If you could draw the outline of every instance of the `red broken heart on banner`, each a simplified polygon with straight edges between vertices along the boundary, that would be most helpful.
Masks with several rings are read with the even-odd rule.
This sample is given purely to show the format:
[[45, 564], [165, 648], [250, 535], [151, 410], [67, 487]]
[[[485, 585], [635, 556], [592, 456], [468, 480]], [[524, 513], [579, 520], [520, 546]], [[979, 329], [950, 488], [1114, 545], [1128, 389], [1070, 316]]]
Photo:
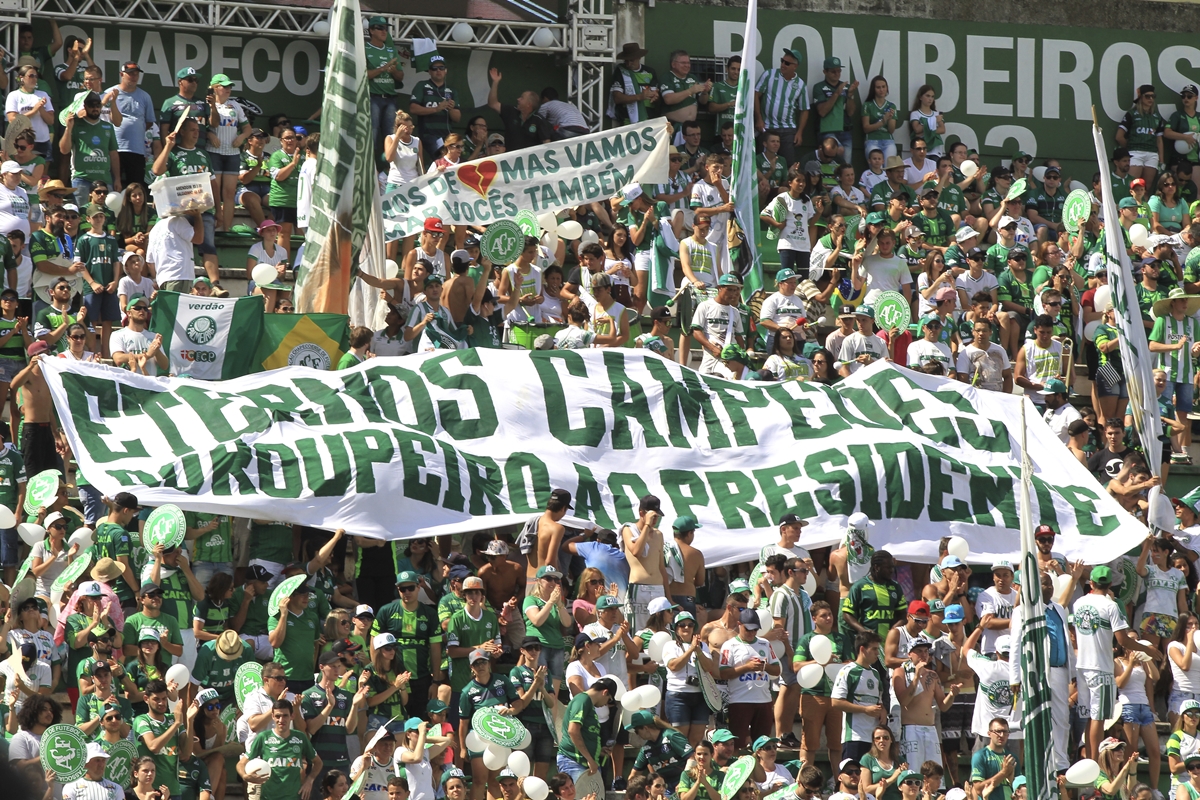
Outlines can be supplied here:
[[459, 167], [456, 174], [459, 181], [482, 197], [486, 197], [487, 191], [495, 179], [498, 173], [498, 165], [493, 161], [483, 161], [476, 164], [467, 164]]

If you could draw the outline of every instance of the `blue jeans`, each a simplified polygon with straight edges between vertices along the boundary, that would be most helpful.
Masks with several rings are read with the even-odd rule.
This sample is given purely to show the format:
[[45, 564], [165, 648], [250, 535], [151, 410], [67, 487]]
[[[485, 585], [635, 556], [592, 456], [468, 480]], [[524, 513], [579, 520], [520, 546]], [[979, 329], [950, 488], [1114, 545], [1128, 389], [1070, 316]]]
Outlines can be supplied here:
[[874, 150], [879, 150], [883, 152], [885, 160], [889, 157], [897, 154], [897, 146], [894, 141], [890, 139], [882, 140], [871, 140], [869, 139], [865, 141], [864, 151], [867, 156]]
[[78, 486], [82, 501], [85, 521], [88, 526], [94, 527], [107, 513], [102, 499], [104, 494], [91, 485]]
[[565, 679], [565, 653], [563, 649], [550, 648], [543, 646], [539, 658], [539, 666], [543, 666], [547, 667], [547, 674], [550, 679], [561, 681]]
[[1168, 380], [1166, 387], [1161, 397], [1168, 399], [1175, 398], [1176, 412], [1186, 414], [1192, 411], [1194, 406], [1194, 387], [1191, 383]]
[[384, 136], [392, 133], [394, 128], [394, 121], [397, 111], [396, 96], [376, 95], [370, 95], [371, 109], [372, 137], [374, 144], [374, 151], [377, 159], [382, 159], [384, 147]]
[[14, 567], [18, 565], [18, 552], [20, 541], [16, 528], [0, 530], [0, 566], [7, 567]]
[[1154, 717], [1149, 705], [1145, 704], [1128, 704], [1122, 706], [1122, 719], [1123, 723], [1138, 725], [1138, 726], [1154, 724]]
[[92, 180], [84, 178], [73, 178], [72, 185], [76, 199], [82, 217], [85, 208], [89, 201], [89, 197], [92, 186]]
[[587, 772], [588, 768], [585, 763], [582, 765], [575, 761], [559, 753], [556, 763], [557, 770], [570, 776], [572, 781], [576, 781], [581, 775]]
[[201, 586], [207, 587], [210, 580], [217, 574], [222, 572], [232, 574], [233, 570], [232, 566], [232, 562], [196, 562], [192, 564], [193, 573], [197, 579]]

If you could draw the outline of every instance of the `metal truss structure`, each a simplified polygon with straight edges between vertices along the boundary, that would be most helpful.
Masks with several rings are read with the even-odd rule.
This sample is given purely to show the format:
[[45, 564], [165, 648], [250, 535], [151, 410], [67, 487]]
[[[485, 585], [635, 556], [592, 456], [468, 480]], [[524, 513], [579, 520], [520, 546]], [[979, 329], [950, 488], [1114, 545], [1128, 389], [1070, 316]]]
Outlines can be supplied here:
[[571, 60], [568, 69], [568, 99], [581, 111], [591, 130], [599, 130], [603, 125], [609, 96], [606, 72], [615, 64], [616, 39], [616, 19], [612, 11], [613, 0], [571, 0], [569, 30]]

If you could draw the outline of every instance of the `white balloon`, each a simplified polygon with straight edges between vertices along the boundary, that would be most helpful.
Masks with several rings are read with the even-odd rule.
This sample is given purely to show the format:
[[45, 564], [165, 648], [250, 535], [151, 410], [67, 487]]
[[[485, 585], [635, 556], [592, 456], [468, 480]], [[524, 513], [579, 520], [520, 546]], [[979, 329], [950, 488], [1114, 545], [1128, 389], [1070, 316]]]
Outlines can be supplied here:
[[32, 546], [45, 540], [46, 534], [45, 528], [34, 523], [22, 523], [17, 526], [19, 535], [24, 542]]
[[482, 759], [486, 767], [490, 770], [499, 770], [505, 767], [512, 752], [510, 749], [493, 743], [489, 743], [484, 751]]
[[1141, 247], [1146, 247], [1148, 243], [1149, 232], [1145, 225], [1139, 223], [1135, 223], [1130, 227], [1129, 232], [1130, 241], [1134, 246]]
[[[534, 45], [540, 48], [549, 48], [557, 45], [558, 41], [553, 31], [545, 27], [539, 27], [535, 32], [532, 41]], [[535, 797], [530, 800], [537, 800]]]
[[169, 683], [173, 682], [180, 688], [186, 687], [190, 678], [190, 672], [188, 667], [183, 663], [172, 665], [167, 671], [165, 677], [165, 681]]
[[1175, 148], [1178, 153], [1185, 154], [1191, 150], [1191, 144], [1185, 139], [1175, 140]]
[[1200, 649], [1200, 630], [1194, 631], [1193, 638], [1194, 642], [1197, 649]]
[[544, 780], [536, 776], [529, 776], [524, 779], [522, 783], [522, 789], [524, 794], [531, 800], [545, 800], [549, 793], [548, 785]]
[[259, 758], [248, 760], [245, 766], [245, 772], [252, 775], [269, 778], [272, 772], [271, 765], [266, 760]]
[[540, 244], [550, 252], [554, 252], [557, 245], [557, 239], [553, 237], [550, 233], [544, 233], [540, 240]]
[[543, 232], [553, 237], [557, 236], [558, 221], [554, 213], [547, 212], [537, 216], [537, 221]]
[[[71, 534], [68, 540], [68, 546], [78, 544], [80, 552], [84, 551], [91, 547], [94, 542], [94, 533], [91, 528], [81, 527]], [[0, 527], [3, 527], [1, 519], [0, 521]]]
[[957, 536], [952, 536], [947, 544], [947, 551], [949, 555], [954, 555], [965, 562], [969, 554], [969, 545], [963, 537]]
[[1036, 167], [1032, 170], [1032, 174], [1035, 180], [1039, 182], [1043, 182], [1047, 167], [1043, 166], [1038, 166], [1040, 167]]
[[978, 173], [978, 166], [973, 160], [967, 159], [958, 167], [965, 178], [972, 178]]
[[832, 681], [836, 680], [837, 677], [844, 665], [842, 662], [838, 662], [834, 661], [826, 665], [824, 669], [826, 676]]
[[818, 685], [825, 674], [824, 669], [820, 664], [812, 663], [803, 666], [798, 675], [798, 681], [802, 688], [806, 688], [811, 689]]
[[521, 741], [518, 749], [523, 750], [527, 749], [532, 743], [532, 735], [527, 729]]
[[1072, 579], [1071, 575], [1067, 574], [1062, 574], [1054, 577], [1053, 580], [1053, 597], [1058, 598]]
[[1110, 285], [1102, 285], [1095, 290], [1094, 297], [1094, 307], [1099, 310], [1104, 309], [1112, 300], [1112, 290]]
[[658, 631], [652, 636], [650, 641], [647, 646], [646, 651], [651, 661], [662, 664], [662, 652], [665, 646], [674, 639], [668, 631]]
[[593, 244], [599, 242], [599, 236], [597, 232], [592, 230], [584, 230], [580, 238], [580, 244], [583, 245]]
[[811, 596], [814, 595], [817, 589], [817, 585], [815, 576], [811, 570], [808, 574], [803, 586], [804, 590]]
[[390, 258], [385, 261], [385, 276], [391, 278], [395, 278], [399, 276], [400, 272], [400, 267], [398, 263]]
[[276, 279], [278, 275], [276, 268], [270, 264], [260, 263], [253, 268], [251, 275], [252, 280], [256, 285], [261, 286], [273, 283]]
[[756, 610], [760, 622], [761, 630], [770, 630], [773, 626], [773, 619], [770, 610], [767, 608], [760, 608]]
[[581, 237], [583, 232], [582, 226], [579, 222], [572, 220], [566, 220], [558, 226], [557, 236], [568, 241], [577, 239]]
[[775, 640], [771, 642], [771, 649], [776, 658], [782, 661], [786, 653], [786, 645], [780, 640]]
[[470, 42], [476, 37], [473, 28], [467, 22], [459, 22], [453, 26], [450, 32], [450, 36], [453, 41], [460, 44], [464, 44]]
[[1068, 784], [1079, 786], [1091, 786], [1099, 775], [1100, 771], [1099, 763], [1091, 759], [1084, 759], [1075, 763], [1068, 769], [1065, 777]]
[[827, 636], [819, 634], [811, 639], [809, 645], [809, 651], [814, 661], [823, 666], [831, 661], [833, 654], [833, 643]]
[[1089, 191], [1088, 187], [1080, 181], [1071, 181], [1069, 188], [1072, 191], [1078, 190]]
[[471, 730], [467, 734], [465, 742], [467, 748], [472, 751], [477, 752], [485, 750], [488, 744], [482, 740], [475, 731]]
[[634, 689], [625, 692], [620, 701], [622, 708], [626, 711], [630, 712], [638, 710], [642, 707], [638, 705], [639, 701], [638, 689]]
[[641, 693], [638, 696], [640, 709], [650, 709], [657, 708], [661, 701], [662, 697], [661, 691], [656, 685], [649, 684], [642, 687], [635, 691]]
[[326, 19], [322, 19], [315, 22], [312, 29], [315, 34], [323, 36], [328, 35], [330, 31], [330, 24]]
[[104, 202], [106, 207], [115, 214], [119, 213], [124, 201], [125, 192], [124, 190], [118, 193], [114, 192], [109, 192], [105, 198]]
[[4, 506], [0, 506], [0, 528], [5, 529], [10, 529], [16, 525], [16, 517], [13, 511]]
[[1094, 341], [1096, 331], [1102, 323], [1103, 320], [1097, 319], [1086, 324], [1083, 331], [1084, 338], [1088, 341]]
[[515, 774], [517, 778], [526, 778], [530, 772], [530, 763], [528, 755], [518, 750], [512, 752], [509, 756], [507, 763], [509, 769]]

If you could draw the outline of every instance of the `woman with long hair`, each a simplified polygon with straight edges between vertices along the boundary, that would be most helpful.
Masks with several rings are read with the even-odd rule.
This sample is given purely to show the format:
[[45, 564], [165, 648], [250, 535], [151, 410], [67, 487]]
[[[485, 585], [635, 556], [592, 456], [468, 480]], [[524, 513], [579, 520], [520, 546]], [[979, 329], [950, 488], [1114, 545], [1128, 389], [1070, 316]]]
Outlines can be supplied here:
[[6, 101], [6, 118], [11, 124], [19, 114], [27, 117], [35, 137], [34, 149], [40, 156], [49, 157], [51, 152], [52, 136], [50, 125], [54, 125], [55, 119], [53, 102], [47, 93], [38, 88], [40, 72], [36, 65], [28, 64], [19, 68], [17, 72], [18, 84], [15, 91], [10, 91]]
[[1187, 760], [1200, 752], [1200, 733], [1197, 728], [1200, 724], [1200, 702], [1189, 700], [1181, 704], [1180, 711], [1176, 716], [1174, 728], [1167, 741], [1166, 750], [1171, 786], [1175, 787], [1188, 780], [1185, 765]]
[[1012, 183], [1012, 174], [1009, 168], [1001, 166], [990, 171], [985, 191], [980, 201], [984, 213], [984, 217], [989, 220], [993, 219], [1003, 206], [1009, 189]]
[[394, 763], [397, 768], [403, 767], [406, 771], [409, 784], [410, 800], [435, 800], [432, 760], [446, 750], [447, 742], [444, 737], [428, 734], [428, 722], [413, 717], [405, 722], [402, 738], [395, 752]]
[[947, 269], [944, 254], [940, 251], [935, 250], [928, 252], [922, 261], [922, 270], [917, 276], [918, 304], [918, 317], [923, 317], [936, 312], [936, 295], [944, 288], [949, 288], [955, 292], [955, 308], [961, 311], [962, 303], [952, 270]]
[[22, 771], [36, 793], [32, 797], [40, 797], [46, 786], [46, 776], [41, 767], [39, 758], [41, 738], [46, 729], [62, 722], [62, 712], [58, 703], [45, 695], [35, 694], [26, 701], [19, 712], [10, 712], [8, 723], [8, 732], [13, 735], [9, 742], [8, 757], [15, 767]]
[[840, 376], [835, 366], [835, 358], [828, 349], [820, 348], [814, 352], [811, 358], [813, 369], [812, 376], [808, 379], [813, 382], [831, 386], [840, 380]]
[[333, 769], [326, 773], [322, 780], [321, 787], [324, 797], [328, 800], [344, 800], [350, 784], [347, 775], [339, 769]]
[[217, 572], [210, 578], [205, 590], [205, 596], [195, 607], [193, 623], [193, 634], [198, 642], [216, 641], [231, 621], [235, 613], [229, 602], [233, 592], [233, 575], [225, 572]]
[[1150, 657], [1136, 651], [1127, 651], [1118, 646], [1114, 650], [1115, 685], [1119, 693], [1118, 698], [1122, 706], [1121, 718], [1126, 738], [1136, 753], [1139, 738], [1145, 746], [1149, 761], [1148, 770], [1153, 785], [1158, 786], [1161, 766], [1161, 753], [1155, 720], [1150, 699], [1154, 695], [1153, 688], [1159, 676], [1158, 666]]
[[459, 133], [451, 133], [444, 138], [442, 146], [438, 153], [438, 157], [430, 165], [426, 171], [425, 175], [432, 175], [439, 174], [460, 164], [464, 147], [464, 138]]
[[777, 381], [794, 380], [805, 381], [813, 376], [813, 364], [797, 350], [797, 339], [795, 330], [788, 328], [780, 328], [774, 333], [771, 354], [765, 362], [763, 370], [771, 373]]
[[936, 92], [930, 84], [923, 84], [918, 89], [909, 114], [909, 126], [912, 139], [920, 138], [925, 141], [927, 148], [927, 157], [935, 159], [945, 154], [944, 139], [946, 128], [944, 117], [936, 108]]
[[171, 796], [167, 787], [162, 784], [155, 786], [154, 784], [157, 778], [155, 761], [152, 757], [146, 756], [137, 760], [133, 765], [133, 784], [131, 788], [136, 800], [168, 800]]
[[466, 128], [466, 135], [464, 143], [463, 159], [468, 161], [484, 157], [487, 153], [487, 140], [489, 136], [489, 127], [486, 118], [481, 115], [477, 115], [468, 120]]
[[886, 79], [880, 74], [871, 79], [867, 93], [868, 99], [864, 102], [861, 120], [865, 136], [864, 149], [867, 156], [874, 150], [883, 151], [884, 159], [897, 154], [897, 148], [893, 136], [900, 114], [899, 110], [895, 104], [888, 100], [889, 87]]
[[[96, 361], [101, 359], [97, 354], [87, 349], [89, 335], [86, 327], [79, 323], [72, 323], [67, 329], [66, 336], [68, 344], [68, 349], [58, 354], [60, 358], [77, 361]], [[0, 406], [2, 406], [5, 393], [0, 391]]]
[[1144, 84], [1138, 87], [1135, 100], [1115, 130], [1115, 140], [1118, 147], [1126, 150], [1129, 155], [1129, 174], [1132, 179], [1143, 179], [1149, 189], [1155, 186], [1158, 164], [1165, 163], [1163, 137], [1160, 132], [1164, 129], [1164, 121], [1157, 109], [1155, 86]]
[[788, 169], [783, 185], [784, 190], [773, 198], [760, 215], [760, 220], [768, 225], [770, 236], [776, 239], [776, 248], [782, 269], [790, 269], [803, 280], [808, 280], [812, 246], [816, 239], [815, 221], [820, 213], [813, 198], [815, 194], [825, 192], [819, 175], [805, 174], [805, 168], [797, 162]]
[[395, 637], [389, 633], [382, 633], [374, 636], [371, 664], [363, 670], [360, 680], [364, 678], [368, 681], [369, 689], [367, 704], [369, 730], [385, 725], [392, 719], [403, 714], [409, 699], [408, 686], [412, 676], [408, 671], [400, 672], [401, 661], [397, 651]]
[[1126, 743], [1112, 736], [1103, 740], [1099, 745], [1098, 761], [1100, 772], [1094, 784], [1101, 800], [1130, 799], [1132, 786], [1136, 783], [1138, 752], [1136, 747], [1132, 749], [1132, 753], [1126, 758]]
[[673, 639], [664, 646], [662, 652], [662, 661], [667, 670], [664, 710], [671, 725], [678, 729], [692, 746], [696, 747], [703, 738], [710, 713], [699, 684], [701, 672], [714, 673], [714, 664], [708, 652], [708, 646], [698, 634], [696, 618], [690, 612], [681, 611], [675, 616]]
[[605, 577], [599, 569], [589, 567], [582, 570], [576, 584], [576, 597], [572, 603], [572, 616], [580, 630], [597, 620], [597, 615], [595, 605], [599, 597], [607, 593]]
[[35, 595], [49, 602], [51, 595], [51, 588], [54, 582], [74, 559], [80, 549], [78, 544], [68, 546], [66, 542], [66, 521], [61, 517], [46, 529], [47, 537], [32, 547], [29, 572], [35, 576]]
[[901, 800], [901, 795], [897, 785], [900, 777], [908, 767], [907, 762], [897, 763], [894, 756], [893, 737], [890, 729], [885, 726], [877, 726], [872, 733], [872, 743], [869, 752], [860, 759], [860, 792], [874, 796], [879, 800]]
[[1158, 184], [1156, 192], [1149, 200], [1150, 218], [1152, 225], [1151, 232], [1170, 236], [1180, 232], [1187, 217], [1187, 204], [1181, 201], [1176, 180], [1171, 174], [1165, 174]]
[[126, 671], [138, 691], [131, 691], [127, 694], [135, 714], [144, 714], [149, 712], [144, 699], [144, 691], [151, 680], [164, 680], [169, 665], [164, 661], [158, 629], [150, 627], [140, 629], [137, 644], [138, 651], [136, 657], [126, 663]]
[[1188, 701], [1200, 701], [1200, 660], [1197, 656], [1197, 644], [1195, 640], [1195, 633], [1200, 627], [1200, 617], [1189, 611], [1179, 615], [1174, 634], [1165, 651], [1169, 662], [1173, 680], [1168, 702], [1168, 718], [1172, 725], [1176, 724], [1180, 708]]
[[632, 287], [636, 278], [633, 265], [634, 249], [627, 226], [617, 222], [603, 242], [605, 257], [604, 271], [612, 280], [612, 293], [615, 300], [628, 308], [633, 306]]
[[334, 645], [350, 636], [352, 623], [349, 609], [338, 608], [330, 610], [323, 623], [322, 635], [326, 642], [322, 649], [322, 653], [328, 650]]
[[693, 758], [694, 764], [682, 772], [678, 781], [675, 794], [678, 800], [720, 800], [720, 787], [724, 773], [715, 763], [713, 759], [714, 750], [712, 742], [702, 739], [694, 745]]
[[542, 643], [541, 664], [547, 667], [548, 689], [557, 697], [565, 673], [564, 654], [565, 648], [564, 633], [573, 627], [573, 619], [567, 611], [561, 574], [552, 567], [544, 566], [538, 569], [536, 581], [521, 605], [528, 636], [534, 636]]
[[241, 752], [241, 743], [235, 738], [230, 740], [227, 734], [227, 728], [220, 716], [223, 704], [214, 689], [202, 689], [197, 695], [196, 701], [200, 706], [200, 713], [195, 717], [194, 728], [195, 739], [198, 743], [193, 749], [193, 754], [203, 760], [208, 768], [214, 800], [224, 800], [227, 782], [226, 757]]
[[120, 246], [127, 249], [132, 248], [144, 255], [148, 240], [149, 231], [157, 220], [157, 216], [147, 200], [147, 190], [144, 184], [135, 182], [126, 187], [124, 199], [116, 216], [116, 237]]
[[[46, 171], [46, 158], [35, 150], [35, 137], [32, 130], [28, 130], [16, 136], [13, 152], [7, 153], [8, 158], [17, 162], [23, 168], [20, 174], [22, 185], [28, 190], [35, 190], [40, 186]], [[40, 209], [34, 203], [33, 214], [35, 221], [42, 222], [42, 216]]]

